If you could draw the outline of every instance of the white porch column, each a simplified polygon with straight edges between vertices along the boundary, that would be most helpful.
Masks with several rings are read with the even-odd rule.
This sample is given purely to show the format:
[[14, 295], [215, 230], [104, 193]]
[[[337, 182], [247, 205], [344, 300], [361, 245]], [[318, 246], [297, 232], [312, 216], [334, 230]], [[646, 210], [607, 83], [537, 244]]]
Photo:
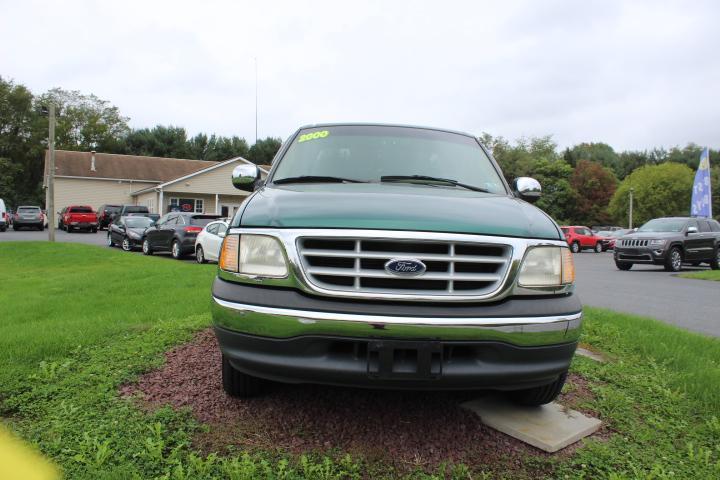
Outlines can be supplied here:
[[219, 214], [219, 196], [216, 192], [215, 197], [215, 214]]
[[158, 212], [161, 216], [164, 215], [164, 205], [163, 190], [161, 189], [160, 188], [159, 193]]

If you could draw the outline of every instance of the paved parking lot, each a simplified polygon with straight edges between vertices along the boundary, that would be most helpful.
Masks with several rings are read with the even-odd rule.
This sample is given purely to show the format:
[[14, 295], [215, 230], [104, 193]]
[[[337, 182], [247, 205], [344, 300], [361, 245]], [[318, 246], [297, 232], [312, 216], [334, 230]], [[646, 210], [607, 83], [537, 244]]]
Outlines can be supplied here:
[[[720, 282], [686, 279], [664, 271], [662, 267], [636, 265], [629, 271], [620, 271], [614, 265], [611, 252], [597, 253], [586, 252], [575, 255], [577, 274], [577, 289], [583, 304], [652, 317], [691, 330], [720, 337]], [[69, 234], [63, 231], [56, 231], [56, 240], [60, 242], [74, 242], [98, 245], [106, 245], [106, 230], [95, 234], [82, 232]], [[47, 240], [47, 231], [8, 231], [0, 234], [0, 241]], [[709, 267], [685, 267], [685, 271], [701, 270]], [[187, 257], [186, 262], [194, 261], [193, 257]], [[169, 253], [159, 255], [170, 258]]]
[[[576, 288], [584, 305], [594, 306], [652, 317], [691, 330], [720, 337], [720, 282], [681, 278], [674, 274], [664, 271], [662, 266], [642, 265], [634, 265], [630, 271], [620, 271], [615, 267], [611, 252], [600, 253], [586, 253], [575, 254], [576, 273], [577, 277]], [[695, 267], [684, 266], [685, 272], [709, 269], [707, 266]]]

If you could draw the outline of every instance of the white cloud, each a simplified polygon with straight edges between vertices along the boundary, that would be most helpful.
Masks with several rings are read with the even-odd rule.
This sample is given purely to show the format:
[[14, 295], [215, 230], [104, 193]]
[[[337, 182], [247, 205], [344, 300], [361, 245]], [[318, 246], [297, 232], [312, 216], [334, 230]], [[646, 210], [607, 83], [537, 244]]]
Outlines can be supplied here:
[[238, 135], [254, 140], [254, 56], [259, 64], [259, 136], [288, 136], [299, 124], [329, 121], [375, 121], [433, 125], [478, 133], [486, 131], [507, 137], [552, 134], [562, 147], [583, 141], [605, 141], [619, 149], [681, 144], [691, 141], [719, 148], [720, 103], [715, 91], [720, 82], [719, 36], [713, 26], [720, 10], [716, 2], [575, 2], [569, 1], [537, 2], [264, 2], [79, 2], [3, 2], [0, 24], [0, 75], [25, 84], [38, 93], [56, 86], [90, 92], [117, 104], [135, 127], [169, 124], [184, 126], [188, 131]]

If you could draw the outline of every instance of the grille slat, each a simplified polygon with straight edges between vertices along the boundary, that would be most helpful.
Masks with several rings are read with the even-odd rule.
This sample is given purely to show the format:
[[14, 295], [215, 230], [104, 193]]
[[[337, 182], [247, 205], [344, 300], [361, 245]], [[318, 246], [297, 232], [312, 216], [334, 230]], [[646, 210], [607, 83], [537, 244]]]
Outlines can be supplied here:
[[649, 242], [648, 240], [634, 239], [627, 239], [621, 241], [623, 247], [639, 247], [648, 246]]
[[[377, 296], [399, 294], [406, 296], [419, 295], [487, 295], [499, 289], [507, 271], [512, 253], [511, 246], [505, 244], [415, 240], [407, 239], [349, 238], [324, 238], [302, 237], [297, 240], [298, 251], [305, 274], [312, 285], [323, 289], [344, 292], [372, 293]], [[423, 261], [428, 269], [418, 276], [396, 275], [385, 270], [385, 263], [392, 259], [410, 259]]]
[[[328, 250], [308, 249], [301, 252], [306, 257], [314, 256], [329, 257], [342, 257], [376, 259], [384, 259], [393, 258], [401, 254], [397, 252], [360, 252], [337, 250]], [[506, 259], [501, 256], [481, 256], [459, 255], [453, 255], [453, 260], [458, 262], [479, 263], [495, 263], [502, 264], [506, 263]], [[418, 253], [407, 253], [406, 256], [425, 261], [442, 260], [447, 261], [451, 255], [428, 254]]]

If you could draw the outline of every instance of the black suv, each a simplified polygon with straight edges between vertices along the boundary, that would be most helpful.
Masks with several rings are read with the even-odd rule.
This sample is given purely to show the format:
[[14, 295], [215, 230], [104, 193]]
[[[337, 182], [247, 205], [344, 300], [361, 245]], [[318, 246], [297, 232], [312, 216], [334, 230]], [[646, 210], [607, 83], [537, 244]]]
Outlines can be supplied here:
[[720, 225], [716, 220], [708, 219], [681, 217], [669, 217], [650, 220], [634, 232], [624, 236], [616, 241], [614, 253], [614, 259], [617, 267], [621, 270], [631, 270], [633, 263], [663, 265], [666, 271], [680, 271], [683, 263], [698, 265], [702, 263], [708, 263], [712, 269], [720, 269]]

